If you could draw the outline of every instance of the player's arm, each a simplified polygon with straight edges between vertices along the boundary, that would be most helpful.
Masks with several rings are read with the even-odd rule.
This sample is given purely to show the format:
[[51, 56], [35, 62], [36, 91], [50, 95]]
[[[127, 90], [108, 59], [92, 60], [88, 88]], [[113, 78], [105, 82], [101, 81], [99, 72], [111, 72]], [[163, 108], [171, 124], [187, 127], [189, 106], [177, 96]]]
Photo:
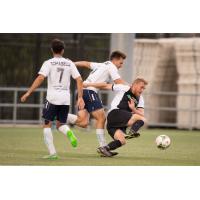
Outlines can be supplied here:
[[139, 102], [137, 108], [137, 112], [142, 116], [144, 116], [144, 100], [143, 96], [140, 96]]
[[42, 75], [38, 75], [38, 76], [34, 81], [30, 88], [28, 90], [21, 98], [21, 102], [25, 102], [27, 98], [32, 94], [30, 93], [33, 93], [35, 89], [36, 89], [41, 85], [45, 78], [46, 77]]
[[81, 110], [84, 109], [85, 104], [83, 98], [83, 82], [80, 74], [77, 69], [76, 65], [73, 62], [71, 65], [71, 72], [72, 78], [76, 81], [78, 96], [77, 104], [79, 109]]
[[115, 84], [127, 84], [121, 77], [119, 74], [118, 69], [117, 71], [116, 67], [110, 66], [109, 69], [109, 73], [111, 78]]
[[83, 87], [87, 87], [85, 88], [89, 87], [93, 87], [104, 90], [112, 90], [112, 88], [113, 84], [108, 84], [104, 82], [102, 83], [85, 83], [84, 81], [83, 86]]
[[115, 79], [114, 82], [116, 84], [127, 84], [123, 79], [119, 78], [117, 79]]
[[83, 98], [83, 82], [81, 76], [80, 76], [75, 79], [76, 81], [77, 87], [78, 97], [77, 104], [80, 110], [84, 109], [85, 104]]
[[82, 68], [80, 67], [82, 67], [86, 68], [91, 69], [91, 62], [85, 61], [77, 61], [79, 62], [75, 62], [76, 67]]
[[135, 104], [133, 99], [130, 99], [128, 102], [129, 107], [132, 111], [132, 113], [140, 115], [144, 117], [144, 109], [142, 108], [137, 108], [136, 109]]
[[119, 84], [109, 84], [104, 82], [102, 83], [90, 83], [84, 82], [83, 85], [85, 87], [95, 87], [99, 89], [109, 90], [118, 91], [127, 91], [131, 88], [130, 87], [129, 85]]

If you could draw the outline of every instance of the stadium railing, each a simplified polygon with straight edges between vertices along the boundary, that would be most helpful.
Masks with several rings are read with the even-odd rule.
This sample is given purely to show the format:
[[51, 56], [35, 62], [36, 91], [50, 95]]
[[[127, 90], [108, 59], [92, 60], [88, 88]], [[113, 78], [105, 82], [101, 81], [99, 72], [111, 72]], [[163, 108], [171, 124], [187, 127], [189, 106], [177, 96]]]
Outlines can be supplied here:
[[[40, 88], [35, 91], [39, 93], [39, 103], [21, 103], [19, 99], [20, 99], [19, 92], [23, 92], [27, 91], [28, 88], [7, 87], [0, 87], [0, 92], [11, 92], [13, 93], [13, 97], [12, 104], [9, 100], [9, 103], [5, 102], [1, 102], [3, 98], [1, 94], [0, 99], [0, 123], [3, 124], [9, 124], [13, 125], [20, 124], [41, 124], [43, 120], [42, 119], [42, 113], [43, 105], [45, 98], [46, 89], [44, 88]], [[196, 96], [200, 96], [200, 94], [185, 93], [171, 92], [154, 92], [152, 93], [145, 93], [144, 96], [152, 95], [169, 96], [187, 96], [191, 97], [191, 104], [187, 106], [189, 107], [187, 108], [177, 108], [175, 104], [174, 107], [166, 107], [158, 106], [154, 107], [146, 106], [145, 108], [145, 112], [154, 111], [172, 111], [176, 112], [181, 111], [187, 111], [189, 112], [191, 117], [189, 118], [188, 125], [188, 129], [192, 130], [194, 128], [194, 121], [193, 123], [194, 118], [192, 117], [194, 113], [200, 112], [200, 108], [194, 108], [190, 106], [193, 105], [193, 99], [192, 97]], [[18, 119], [18, 109], [21, 108], [35, 108], [39, 111], [37, 116], [35, 116], [35, 119], [26, 119], [26, 116], [22, 119]], [[150, 120], [152, 119], [148, 119], [148, 125], [150, 126], [161, 127], [178, 127], [177, 121], [176, 123], [162, 122], [154, 122]], [[2, 115], [2, 108], [12, 108], [12, 117], [5, 119]], [[104, 97], [104, 99], [108, 91], [100, 91], [100, 96]], [[109, 106], [105, 104], [105, 110], [108, 110]], [[28, 109], [27, 112], [29, 112]]]

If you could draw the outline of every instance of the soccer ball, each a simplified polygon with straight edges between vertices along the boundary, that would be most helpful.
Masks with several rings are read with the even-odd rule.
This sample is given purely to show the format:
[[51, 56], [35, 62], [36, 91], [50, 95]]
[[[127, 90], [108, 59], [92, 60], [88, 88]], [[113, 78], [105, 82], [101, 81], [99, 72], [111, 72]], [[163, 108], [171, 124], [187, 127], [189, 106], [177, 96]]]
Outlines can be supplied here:
[[161, 149], [165, 149], [169, 147], [171, 143], [171, 141], [169, 137], [170, 136], [164, 135], [161, 135], [157, 136], [155, 141], [158, 148]]

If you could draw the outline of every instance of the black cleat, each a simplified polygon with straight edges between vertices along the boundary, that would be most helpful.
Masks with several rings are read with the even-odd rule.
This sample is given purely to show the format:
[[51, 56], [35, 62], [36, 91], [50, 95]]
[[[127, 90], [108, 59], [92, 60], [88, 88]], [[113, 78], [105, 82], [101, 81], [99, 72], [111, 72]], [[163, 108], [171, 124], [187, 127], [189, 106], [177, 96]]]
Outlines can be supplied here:
[[[112, 155], [111, 154], [112, 157], [118, 155], [118, 152], [113, 152], [109, 151]], [[101, 157], [106, 157], [104, 154], [103, 156], [100, 152], [101, 156], [100, 154]], [[99, 152], [98, 151], [98, 153], [99, 153]]]
[[97, 150], [98, 153], [102, 155], [100, 156], [107, 157], [112, 157], [113, 155], [111, 152], [106, 149], [106, 147], [99, 147]]
[[113, 155], [111, 156], [114, 156], [118, 155], [118, 152], [111, 152], [111, 151], [109, 152]]
[[131, 128], [128, 133], [125, 134], [125, 139], [129, 139], [136, 138], [140, 136], [140, 133], [134, 132]]
[[[114, 152], [110, 151], [105, 147], [107, 151], [109, 151], [111, 154], [111, 156], [115, 156], [118, 155], [118, 152]], [[99, 150], [100, 146], [97, 150], [97, 151], [101, 156], [102, 157], [107, 157], [105, 155], [101, 153], [100, 148]]]

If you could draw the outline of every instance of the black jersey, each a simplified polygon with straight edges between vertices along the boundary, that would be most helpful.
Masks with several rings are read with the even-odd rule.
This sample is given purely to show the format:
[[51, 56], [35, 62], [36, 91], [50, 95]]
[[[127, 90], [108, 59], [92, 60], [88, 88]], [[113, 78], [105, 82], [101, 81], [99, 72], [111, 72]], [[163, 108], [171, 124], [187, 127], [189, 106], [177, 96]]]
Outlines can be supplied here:
[[117, 91], [117, 93], [112, 102], [111, 103], [111, 107], [110, 111], [114, 109], [120, 109], [125, 110], [131, 112], [132, 112], [128, 105], [128, 101], [130, 101], [130, 99], [133, 99], [135, 103], [135, 107], [138, 108], [144, 108], [144, 101], [142, 96], [138, 97], [137, 97], [131, 92], [130, 87], [131, 86], [119, 84], [114, 84], [113, 87], [113, 91]]

